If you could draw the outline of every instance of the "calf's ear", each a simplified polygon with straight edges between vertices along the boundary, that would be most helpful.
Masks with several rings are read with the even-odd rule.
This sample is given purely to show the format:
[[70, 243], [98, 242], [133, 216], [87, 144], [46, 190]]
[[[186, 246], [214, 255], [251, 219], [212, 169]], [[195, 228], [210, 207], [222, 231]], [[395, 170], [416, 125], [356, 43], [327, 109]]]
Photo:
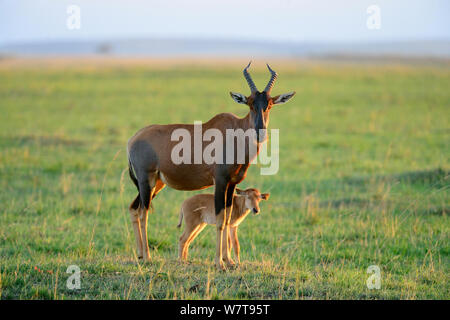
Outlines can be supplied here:
[[270, 193], [263, 193], [262, 195], [261, 193], [261, 198], [264, 200], [268, 200], [270, 195]]
[[237, 188], [235, 189], [236, 193], [236, 194], [241, 195], [245, 195], [246, 194], [244, 190]]

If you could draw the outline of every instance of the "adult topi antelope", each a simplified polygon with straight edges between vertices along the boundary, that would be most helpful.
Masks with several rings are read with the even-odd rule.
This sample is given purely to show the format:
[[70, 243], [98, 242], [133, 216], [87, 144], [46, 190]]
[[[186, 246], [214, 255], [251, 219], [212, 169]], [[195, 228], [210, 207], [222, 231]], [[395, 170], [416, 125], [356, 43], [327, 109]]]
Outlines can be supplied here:
[[[234, 265], [228, 246], [229, 225], [231, 214], [233, 197], [236, 186], [245, 178], [249, 165], [259, 152], [259, 146], [266, 138], [265, 132], [269, 122], [269, 114], [273, 105], [285, 103], [296, 94], [292, 92], [271, 97], [270, 93], [278, 74], [267, 65], [272, 77], [263, 91], [259, 92], [248, 71], [250, 62], [243, 72], [251, 91], [249, 97], [239, 93], [230, 92], [231, 97], [238, 103], [248, 105], [250, 111], [244, 118], [240, 118], [230, 113], [222, 113], [215, 116], [207, 122], [202, 124], [202, 130], [214, 129], [225, 137], [229, 129], [255, 132], [254, 139], [248, 138], [241, 144], [233, 145], [230, 150], [230, 145], [223, 144], [222, 158], [228, 161], [210, 163], [194, 161], [187, 163], [175, 164], [171, 158], [173, 149], [179, 142], [174, 140], [172, 134], [178, 129], [183, 129], [194, 136], [194, 125], [186, 124], [151, 125], [140, 130], [128, 141], [129, 174], [139, 192], [135, 200], [131, 202], [129, 209], [136, 240], [138, 256], [146, 261], [150, 260], [147, 232], [148, 211], [152, 201], [159, 192], [167, 185], [177, 190], [199, 190], [215, 185], [214, 199], [217, 218], [216, 256], [215, 261], [217, 267], [223, 269]], [[237, 147], [245, 148], [245, 161], [236, 161]], [[256, 152], [250, 153], [250, 145], [256, 145]], [[207, 142], [203, 141], [200, 152], [206, 148]], [[233, 154], [234, 159], [230, 162], [226, 155]], [[190, 149], [195, 149], [193, 140]], [[192, 159], [196, 156], [191, 152]]]

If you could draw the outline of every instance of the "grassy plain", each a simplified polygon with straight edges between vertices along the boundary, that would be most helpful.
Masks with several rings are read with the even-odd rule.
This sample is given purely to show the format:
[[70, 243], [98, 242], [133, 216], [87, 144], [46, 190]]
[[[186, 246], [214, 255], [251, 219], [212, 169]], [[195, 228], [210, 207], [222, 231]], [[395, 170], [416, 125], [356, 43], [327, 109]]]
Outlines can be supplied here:
[[[139, 129], [149, 124], [205, 121], [220, 112], [231, 112], [243, 117], [247, 111], [245, 106], [234, 103], [228, 94], [230, 90], [249, 93], [241, 72], [246, 61], [214, 63], [162, 61], [108, 62], [71, 60], [49, 61], [0, 60], [0, 295], [2, 299], [259, 299], [450, 299], [449, 219], [450, 65], [445, 62], [435, 64], [391, 63], [360, 64], [316, 62], [271, 63], [280, 75], [273, 94], [296, 90], [297, 94], [290, 103], [275, 107], [271, 114], [270, 128], [280, 128], [279, 174], [261, 177], [258, 165], [252, 166], [242, 187], [256, 187], [271, 194], [270, 200], [262, 204], [260, 216], [249, 216], [240, 227], [242, 266], [226, 273], [214, 270], [215, 228], [209, 227], [195, 240], [191, 248], [189, 265], [177, 262], [177, 241], [181, 231], [176, 228], [180, 202], [194, 193], [165, 188], [154, 201], [155, 212], [149, 218], [149, 239], [153, 261], [149, 264], [136, 263], [134, 238], [126, 207], [137, 193], [126, 173], [126, 141]], [[67, 266], [76, 264], [81, 268], [81, 290], [67, 290]], [[369, 290], [366, 285], [369, 265], [378, 265], [381, 270], [381, 290]], [[264, 86], [269, 76], [261, 63], [251, 71], [258, 86]]]

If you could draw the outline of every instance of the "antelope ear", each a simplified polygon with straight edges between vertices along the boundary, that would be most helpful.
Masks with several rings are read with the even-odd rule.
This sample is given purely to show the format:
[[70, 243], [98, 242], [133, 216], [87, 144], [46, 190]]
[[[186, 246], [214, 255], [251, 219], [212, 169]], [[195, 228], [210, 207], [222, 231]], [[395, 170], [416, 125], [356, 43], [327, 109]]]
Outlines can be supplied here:
[[236, 194], [241, 195], [245, 195], [246, 194], [244, 190], [237, 188], [235, 189], [236, 193]]
[[261, 198], [264, 200], [268, 200], [270, 195], [270, 193], [263, 193], [262, 195], [261, 193]]
[[273, 98], [272, 99], [274, 105], [278, 104], [282, 104], [286, 102], [292, 98], [295, 94], [296, 92], [294, 91], [292, 92], [291, 92], [279, 95]]
[[247, 99], [244, 95], [240, 93], [230, 92], [230, 94], [234, 101], [241, 104], [247, 104]]

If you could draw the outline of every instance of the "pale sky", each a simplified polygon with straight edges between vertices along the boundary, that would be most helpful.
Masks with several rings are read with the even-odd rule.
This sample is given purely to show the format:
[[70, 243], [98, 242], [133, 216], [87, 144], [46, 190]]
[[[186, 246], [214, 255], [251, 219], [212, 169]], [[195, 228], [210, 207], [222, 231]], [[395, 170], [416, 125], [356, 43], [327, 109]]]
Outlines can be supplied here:
[[[450, 0], [274, 0], [270, 1], [254, 0], [121, 0], [0, 0], [0, 44], [34, 41], [108, 39], [120, 38], [175, 37], [271, 40], [303, 42], [365, 42], [411, 40], [450, 40]], [[366, 25], [368, 7], [373, 4], [378, 5], [381, 11], [381, 30], [369, 30]], [[81, 10], [81, 28], [77, 30], [69, 30], [66, 25], [68, 15], [66, 11], [70, 4], [78, 5]]]

